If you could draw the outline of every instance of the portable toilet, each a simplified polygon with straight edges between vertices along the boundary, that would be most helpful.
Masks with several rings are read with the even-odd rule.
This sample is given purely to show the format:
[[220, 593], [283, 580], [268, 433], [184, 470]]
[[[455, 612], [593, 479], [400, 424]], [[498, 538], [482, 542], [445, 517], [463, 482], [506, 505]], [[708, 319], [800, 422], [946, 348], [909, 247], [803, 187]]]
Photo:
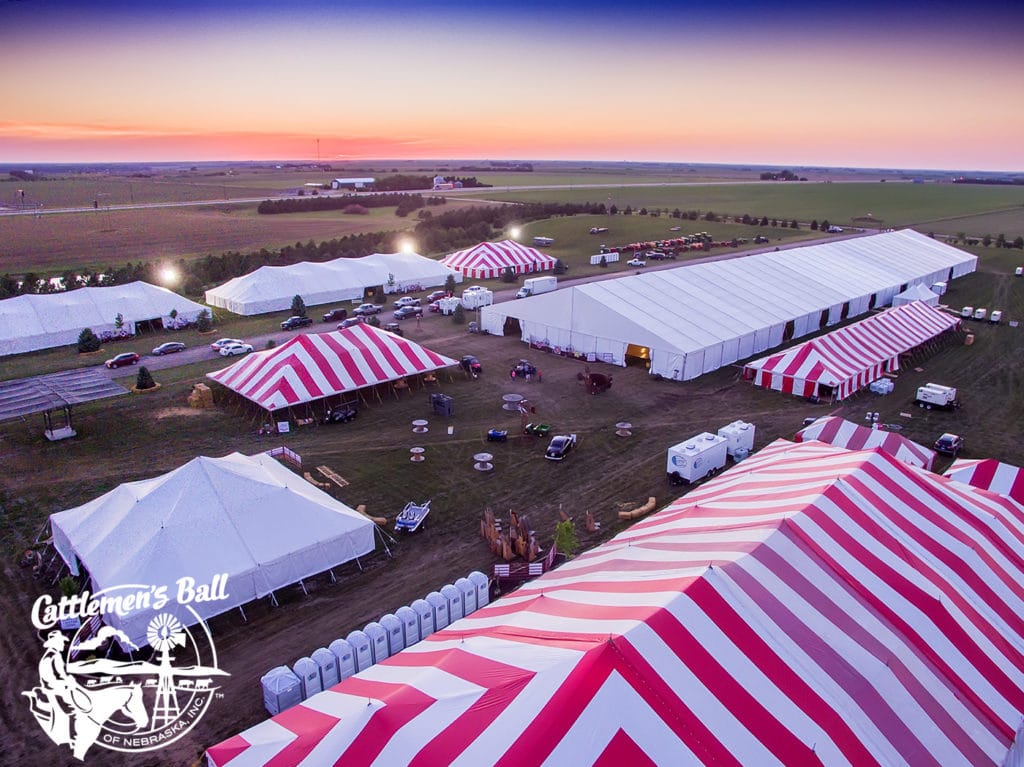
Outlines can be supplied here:
[[453, 622], [463, 617], [464, 613], [464, 609], [461, 591], [452, 584], [447, 584], [440, 589], [441, 595], [447, 600], [450, 622]]
[[455, 587], [458, 588], [462, 595], [464, 611], [464, 615], [469, 615], [477, 609], [477, 594], [476, 587], [467, 577], [461, 577], [455, 581]]
[[432, 591], [424, 598], [433, 610], [434, 624], [435, 630], [440, 630], [446, 627], [450, 622], [450, 617], [448, 601], [439, 591]]
[[261, 679], [261, 683], [265, 708], [271, 715], [275, 715], [301, 702], [303, 698], [301, 680], [288, 666], [279, 666], [268, 671]]
[[380, 618], [378, 622], [384, 629], [386, 636], [388, 651], [388, 657], [404, 649], [404, 643], [402, 623], [394, 614], [386, 614]]
[[352, 647], [356, 671], [359, 672], [369, 668], [373, 663], [373, 659], [370, 639], [362, 630], [353, 630], [347, 637], [348, 642]]
[[293, 672], [300, 678], [302, 696], [303, 700], [307, 699], [323, 690], [320, 674], [320, 667], [309, 657], [302, 657], [293, 664]]
[[387, 632], [379, 622], [370, 622], [364, 627], [363, 631], [370, 640], [372, 658], [374, 663], [378, 663], [390, 656], [387, 638]]
[[312, 653], [310, 657], [319, 667], [321, 679], [321, 685], [323, 689], [327, 689], [337, 684], [340, 680], [337, 659], [331, 651], [325, 647], [320, 647]]
[[717, 435], [726, 439], [726, 453], [735, 459], [737, 450], [744, 447], [748, 454], [753, 449], [755, 430], [754, 425], [738, 420], [718, 429]]
[[419, 625], [420, 639], [424, 639], [435, 631], [436, 627], [433, 608], [425, 599], [416, 599], [411, 604], [411, 608], [417, 614]]
[[345, 679], [356, 673], [355, 658], [355, 653], [350, 643], [345, 639], [340, 638], [335, 640], [329, 645], [329, 649], [336, 659], [338, 664], [339, 680]]
[[408, 647], [420, 641], [420, 636], [419, 618], [414, 610], [408, 606], [401, 606], [395, 613], [396, 618], [401, 622], [404, 646]]
[[475, 585], [477, 593], [477, 609], [481, 608], [489, 604], [490, 582], [489, 577], [479, 571], [473, 571], [467, 577], [469, 581]]

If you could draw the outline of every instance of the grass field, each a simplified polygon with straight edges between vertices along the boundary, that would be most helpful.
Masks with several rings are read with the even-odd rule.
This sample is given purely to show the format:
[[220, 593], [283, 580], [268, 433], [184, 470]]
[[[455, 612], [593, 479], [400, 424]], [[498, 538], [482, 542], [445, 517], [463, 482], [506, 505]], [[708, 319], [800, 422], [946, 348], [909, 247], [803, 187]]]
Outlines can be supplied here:
[[709, 211], [734, 215], [767, 216], [809, 222], [813, 219], [849, 226], [854, 218], [871, 214], [885, 228], [913, 227], [926, 230], [936, 222], [956, 216], [961, 222], [956, 229], [975, 232], [964, 217], [1007, 213], [1005, 235], [1011, 237], [1024, 233], [1024, 188], [943, 184], [869, 183], [785, 183], [761, 182], [754, 184], [728, 184], [687, 187], [659, 186], [638, 188], [545, 190], [489, 194], [491, 199], [526, 202], [555, 201], [615, 204], [621, 211], [629, 204], [635, 211], [641, 207]]

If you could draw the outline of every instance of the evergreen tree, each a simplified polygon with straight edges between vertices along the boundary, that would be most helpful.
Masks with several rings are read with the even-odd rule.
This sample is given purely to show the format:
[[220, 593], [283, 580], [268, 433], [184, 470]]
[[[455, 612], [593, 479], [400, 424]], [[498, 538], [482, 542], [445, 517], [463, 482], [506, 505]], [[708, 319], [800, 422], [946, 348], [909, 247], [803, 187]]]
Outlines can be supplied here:
[[87, 327], [82, 330], [78, 338], [78, 351], [81, 353], [88, 353], [98, 351], [101, 347], [101, 342], [92, 329]]
[[454, 309], [452, 315], [452, 322], [457, 325], [465, 324], [465, 312], [464, 308], [460, 302]]
[[291, 307], [292, 316], [296, 316], [307, 317], [307, 312], [306, 307], [303, 300], [300, 295], [295, 295], [292, 300]]
[[138, 390], [144, 390], [153, 388], [157, 385], [147, 367], [143, 366], [139, 368], [136, 380], [135, 388]]
[[449, 295], [453, 295], [455, 291], [456, 287], [456, 283], [454, 275], [450, 274], [446, 278], [444, 285], [445, 292]]
[[207, 309], [203, 309], [199, 314], [197, 318], [197, 330], [200, 332], [209, 332], [212, 328], [212, 317], [210, 311]]

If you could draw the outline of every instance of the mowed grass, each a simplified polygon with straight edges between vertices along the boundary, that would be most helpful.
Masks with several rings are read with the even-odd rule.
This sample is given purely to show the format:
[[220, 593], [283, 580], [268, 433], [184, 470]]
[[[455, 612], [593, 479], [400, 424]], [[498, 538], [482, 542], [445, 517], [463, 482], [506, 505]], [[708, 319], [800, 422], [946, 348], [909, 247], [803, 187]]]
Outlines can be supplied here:
[[709, 211], [725, 214], [775, 217], [804, 222], [827, 220], [833, 224], [850, 226], [853, 219], [871, 214], [885, 229], [915, 226], [948, 218], [1007, 212], [1018, 214], [1014, 236], [1024, 231], [1024, 188], [1015, 187], [947, 184], [866, 183], [761, 182], [752, 184], [724, 184], [689, 186], [665, 186], [546, 190], [488, 194], [487, 198], [505, 201], [536, 202], [552, 201], [616, 205], [621, 212], [629, 204], [635, 211], [641, 207]]

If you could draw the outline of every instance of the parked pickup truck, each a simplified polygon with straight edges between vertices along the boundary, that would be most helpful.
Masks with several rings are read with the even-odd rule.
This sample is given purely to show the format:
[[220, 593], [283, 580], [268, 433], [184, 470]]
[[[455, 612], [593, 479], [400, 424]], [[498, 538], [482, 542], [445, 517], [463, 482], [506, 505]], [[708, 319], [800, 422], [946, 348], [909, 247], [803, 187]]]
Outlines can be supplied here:
[[364, 303], [354, 309], [353, 314], [359, 316], [365, 316], [378, 314], [384, 309], [383, 305], [381, 305], [370, 303]]
[[281, 323], [281, 330], [289, 330], [311, 325], [312, 323], [312, 318], [296, 315], [289, 318], [282, 322]]

